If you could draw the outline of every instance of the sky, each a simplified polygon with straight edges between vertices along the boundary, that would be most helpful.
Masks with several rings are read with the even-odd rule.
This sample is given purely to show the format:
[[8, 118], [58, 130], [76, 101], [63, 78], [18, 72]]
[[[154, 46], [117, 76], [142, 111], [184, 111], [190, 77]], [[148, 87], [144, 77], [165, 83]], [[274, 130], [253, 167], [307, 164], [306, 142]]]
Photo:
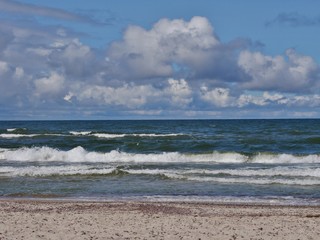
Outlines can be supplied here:
[[81, 0], [48, 1], [38, 0], [0, 0], [0, 120], [36, 120], [93, 119], [231, 119], [260, 118], [320, 118], [320, 1], [314, 0], [241, 0]]

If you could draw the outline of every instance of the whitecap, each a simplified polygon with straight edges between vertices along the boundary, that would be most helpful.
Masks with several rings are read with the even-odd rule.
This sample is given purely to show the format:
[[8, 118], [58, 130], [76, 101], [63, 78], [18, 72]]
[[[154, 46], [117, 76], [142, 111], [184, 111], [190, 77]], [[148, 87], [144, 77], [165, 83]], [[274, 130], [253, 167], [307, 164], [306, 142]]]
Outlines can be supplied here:
[[298, 156], [287, 154], [260, 154], [259, 156], [249, 157], [243, 154], [233, 152], [225, 153], [216, 152], [205, 154], [187, 154], [176, 152], [169, 152], [144, 154], [140, 153], [128, 153], [115, 150], [106, 153], [100, 152], [93, 152], [87, 151], [79, 145], [78, 147], [65, 151], [48, 147], [41, 147], [23, 148], [8, 150], [4, 150], [0, 152], [0, 159], [15, 161], [51, 161], [74, 162], [135, 162], [139, 163], [150, 162], [156, 163], [189, 162], [195, 163], [199, 162], [216, 163], [263, 163], [267, 164], [298, 163], [320, 163], [320, 159], [319, 155], [314, 155]]
[[39, 135], [37, 134], [15, 134], [11, 133], [9, 134], [0, 134], [0, 138], [8, 138], [6, 139], [15, 138], [30, 137], [34, 137]]

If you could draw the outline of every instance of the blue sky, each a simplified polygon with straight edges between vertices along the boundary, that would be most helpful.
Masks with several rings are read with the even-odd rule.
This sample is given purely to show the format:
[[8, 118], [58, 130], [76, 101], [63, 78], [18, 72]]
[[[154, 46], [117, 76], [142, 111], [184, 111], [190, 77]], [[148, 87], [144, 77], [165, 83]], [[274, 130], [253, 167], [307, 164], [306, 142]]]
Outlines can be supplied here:
[[147, 119], [184, 118], [300, 118], [319, 117], [320, 91], [320, 2], [316, 0], [299, 0], [268, 1], [246, 0], [241, 1], [187, 0], [134, 0], [51, 1], [29, 0], [20, 1], [0, 0], [0, 119]]

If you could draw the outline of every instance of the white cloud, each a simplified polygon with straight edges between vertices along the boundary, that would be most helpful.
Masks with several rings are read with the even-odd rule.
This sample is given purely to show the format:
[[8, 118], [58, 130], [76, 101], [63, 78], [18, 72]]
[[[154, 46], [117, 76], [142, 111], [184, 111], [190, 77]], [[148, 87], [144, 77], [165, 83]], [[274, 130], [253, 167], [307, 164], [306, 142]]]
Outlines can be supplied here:
[[74, 98], [74, 94], [72, 92], [68, 92], [68, 94], [64, 96], [63, 100], [64, 99], [66, 101], [71, 103], [72, 101], [73, 96]]
[[66, 44], [64, 51], [61, 53], [62, 57], [66, 59], [68, 62], [72, 62], [85, 59], [90, 58], [91, 52], [90, 48], [88, 46], [84, 45], [77, 39], [73, 39], [70, 43]]
[[313, 107], [319, 107], [320, 105], [320, 95], [316, 94], [312, 95], [301, 95], [295, 96], [291, 99], [288, 101], [288, 105], [293, 106]]
[[319, 90], [319, 65], [311, 57], [298, 54], [290, 48], [284, 55], [269, 56], [243, 48], [244, 44], [227, 44], [220, 42], [208, 20], [202, 17], [194, 17], [190, 21], [161, 19], [148, 30], [138, 26], [129, 26], [124, 33], [122, 40], [112, 43], [106, 52], [99, 52], [81, 41], [79, 36], [60, 26], [46, 29], [42, 26], [0, 24], [0, 36], [7, 36], [0, 39], [0, 103], [20, 105], [19, 107], [38, 106], [49, 102], [58, 109], [64, 107], [86, 109], [87, 113], [93, 114], [98, 111], [102, 114], [108, 112], [116, 113], [121, 112], [130, 114], [156, 116], [168, 116], [172, 117], [176, 114], [189, 117], [223, 117], [225, 112], [231, 116], [246, 116], [247, 112], [251, 114], [256, 110], [262, 112], [267, 109], [280, 113], [285, 109], [292, 112], [314, 112], [314, 108], [320, 107], [320, 96], [316, 94]]
[[275, 101], [279, 101], [283, 99], [284, 97], [284, 96], [278, 93], [272, 94], [271, 94], [268, 92], [264, 92], [263, 94], [263, 98], [266, 100]]
[[[249, 78], [247, 82], [243, 84], [243, 88], [247, 89], [264, 90], [272, 90], [288, 92], [296, 92], [309, 91], [312, 87], [319, 71], [319, 67], [311, 57], [297, 54], [293, 49], [288, 49], [284, 58], [284, 56], [279, 55], [274, 57], [264, 55], [259, 52], [251, 52], [246, 50], [241, 52], [238, 61], [238, 65], [248, 74]], [[286, 62], [285, 57], [288, 59]]]
[[25, 76], [23, 67], [16, 66], [18, 67], [13, 66], [7, 62], [3, 61], [0, 60], [0, 82], [4, 83], [3, 84], [3, 88], [9, 87], [9, 85], [12, 86], [12, 84], [15, 84], [15, 80], [18, 80]]
[[9, 71], [9, 66], [7, 62], [1, 61], [0, 62], [0, 75], [3, 75]]
[[233, 104], [234, 98], [230, 96], [230, 90], [226, 88], [215, 88], [211, 90], [209, 90], [206, 86], [202, 86], [204, 87], [201, 87], [201, 99], [214, 105], [214, 106], [221, 107], [225, 107], [232, 106]]
[[249, 105], [264, 106], [268, 104], [263, 97], [259, 96], [257, 96], [249, 95], [245, 94], [240, 95], [240, 96], [237, 101], [237, 106], [242, 107]]
[[16, 79], [21, 79], [24, 75], [24, 69], [20, 67], [16, 67], [15, 69], [14, 76], [12, 76]]
[[155, 24], [151, 30], [146, 30], [138, 26], [130, 26], [124, 33], [123, 41], [113, 43], [110, 48], [108, 54], [108, 58], [116, 63], [132, 77], [140, 78], [157, 77], [164, 77], [171, 76], [174, 70], [172, 66], [173, 63], [184, 64], [192, 66], [200, 65], [208, 60], [210, 56], [209, 50], [220, 43], [213, 31], [213, 28], [207, 19], [203, 17], [194, 17], [188, 22], [180, 19], [176, 20], [161, 19]]
[[95, 86], [86, 86], [85, 88], [81, 89], [79, 93], [75, 94], [75, 95], [79, 101], [88, 102], [92, 101], [97, 104], [108, 105], [124, 106], [130, 108], [138, 108], [142, 106], [147, 103], [147, 99], [150, 97], [156, 97], [157, 93], [154, 90], [152, 86], [148, 85], [137, 86], [133, 85], [126, 85], [116, 88], [116, 87], [93, 85]]
[[90, 47], [81, 43], [78, 39], [74, 39], [70, 40], [66, 39], [62, 39], [54, 42], [53, 44], [53, 48], [51, 52], [48, 57], [49, 64], [53, 66], [64, 70], [66, 74], [72, 77], [77, 77], [77, 78], [90, 75], [94, 74], [94, 70], [93, 65], [95, 63], [94, 59], [94, 55], [92, 52]]
[[177, 80], [173, 79], [169, 79], [162, 83], [167, 85], [162, 88], [157, 88], [149, 84], [143, 85], [127, 84], [117, 87], [98, 85], [94, 85], [84, 84], [80, 86], [75, 86], [68, 94], [64, 96], [64, 100], [69, 102], [75, 97], [79, 102], [110, 106], [119, 106], [130, 109], [153, 106], [155, 104], [159, 107], [185, 108], [193, 101], [193, 94], [192, 90], [188, 84], [184, 79]]
[[238, 96], [230, 94], [230, 89], [226, 88], [215, 88], [210, 90], [206, 87], [201, 87], [200, 92], [200, 96], [202, 100], [218, 108], [241, 108], [252, 107], [259, 108], [263, 109], [263, 107], [271, 106], [274, 108], [281, 108], [285, 107], [290, 109], [300, 107], [306, 108], [311, 108], [320, 107], [320, 95], [316, 94], [310, 95], [304, 95], [284, 94], [265, 92], [261, 93], [255, 92], [244, 93]]
[[41, 78], [34, 80], [35, 90], [35, 94], [36, 96], [43, 95], [50, 95], [59, 94], [63, 89], [65, 80], [63, 75], [61, 75], [56, 72], [51, 72], [49, 76]]
[[241, 94], [237, 100], [236, 99], [235, 105], [239, 107], [244, 107], [248, 105], [264, 106], [272, 104], [284, 105], [288, 103], [288, 98], [282, 95], [277, 93], [273, 94], [271, 94], [268, 92], [263, 92], [263, 94], [261, 95], [245, 94]]
[[43, 57], [47, 57], [51, 54], [49, 53], [52, 53], [52, 49], [45, 48], [41, 47], [36, 47], [38, 48], [27, 48], [26, 52], [27, 51], [29, 53], [37, 55]]
[[182, 79], [178, 80], [171, 78], [163, 81], [164, 87], [159, 88], [149, 84], [143, 85], [136, 85], [132, 83], [114, 87], [101, 85], [89, 85], [89, 83], [71, 86], [71, 91], [64, 96], [64, 100], [70, 102], [74, 98], [81, 103], [85, 103], [109, 106], [120, 106], [125, 108], [132, 109], [144, 107], [147, 108], [156, 106], [157, 108], [164, 109], [175, 109], [186, 108], [194, 101], [194, 95], [197, 90], [190, 87], [186, 80]]
[[274, 107], [280, 107], [294, 108], [299, 107], [310, 108], [319, 107], [320, 105], [320, 95], [316, 94], [312, 95], [282, 95], [277, 93], [273, 94], [268, 93], [270, 92], [265, 92], [261, 95], [256, 95], [244, 94], [240, 95], [238, 99], [236, 101], [236, 105], [239, 107], [244, 107], [248, 105], [265, 106], [271, 105]]
[[169, 86], [165, 91], [171, 99], [173, 103], [174, 104], [172, 105], [185, 107], [187, 105], [192, 102], [193, 98], [192, 97], [192, 90], [188, 84], [184, 79], [176, 80], [171, 78], [169, 79], [168, 80]]

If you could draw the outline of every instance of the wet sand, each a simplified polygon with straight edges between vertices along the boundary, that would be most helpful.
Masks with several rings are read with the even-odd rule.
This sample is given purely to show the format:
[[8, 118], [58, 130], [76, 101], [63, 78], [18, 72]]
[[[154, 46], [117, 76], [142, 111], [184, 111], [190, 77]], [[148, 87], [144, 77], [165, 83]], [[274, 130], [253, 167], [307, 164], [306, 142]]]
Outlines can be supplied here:
[[233, 204], [193, 203], [173, 202], [169, 203], [149, 202], [89, 202], [36, 200], [0, 200], [0, 239], [127, 239], [216, 239], [220, 240], [231, 239], [320, 239], [320, 207], [278, 206]]

